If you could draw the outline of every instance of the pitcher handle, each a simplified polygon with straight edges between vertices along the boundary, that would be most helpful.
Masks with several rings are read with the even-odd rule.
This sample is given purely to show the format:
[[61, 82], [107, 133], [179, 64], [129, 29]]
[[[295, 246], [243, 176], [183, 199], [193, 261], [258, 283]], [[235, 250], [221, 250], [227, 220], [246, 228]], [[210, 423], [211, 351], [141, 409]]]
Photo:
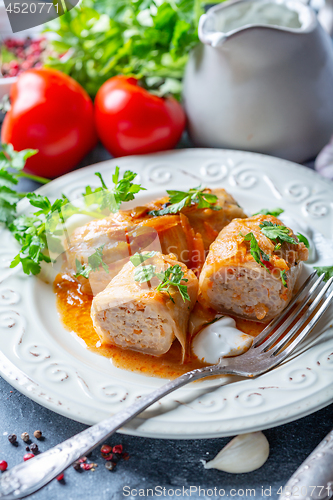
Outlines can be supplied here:
[[222, 45], [228, 37], [224, 33], [213, 31], [213, 16], [209, 14], [204, 14], [200, 17], [199, 21], [198, 30], [198, 35], [200, 40], [203, 44], [208, 45], [215, 47]]

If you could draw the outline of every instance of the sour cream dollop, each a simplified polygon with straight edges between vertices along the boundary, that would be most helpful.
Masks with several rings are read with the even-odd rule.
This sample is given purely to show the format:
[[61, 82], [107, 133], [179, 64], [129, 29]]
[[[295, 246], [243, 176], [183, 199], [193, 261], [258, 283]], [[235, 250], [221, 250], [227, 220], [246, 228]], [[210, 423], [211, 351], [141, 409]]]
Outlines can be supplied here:
[[220, 357], [231, 356], [236, 356], [242, 354], [250, 348], [253, 340], [252, 336], [245, 334], [236, 328], [236, 323], [234, 319], [224, 316], [224, 317], [202, 329], [195, 337], [192, 346], [194, 354], [201, 360], [212, 365], [218, 363]]

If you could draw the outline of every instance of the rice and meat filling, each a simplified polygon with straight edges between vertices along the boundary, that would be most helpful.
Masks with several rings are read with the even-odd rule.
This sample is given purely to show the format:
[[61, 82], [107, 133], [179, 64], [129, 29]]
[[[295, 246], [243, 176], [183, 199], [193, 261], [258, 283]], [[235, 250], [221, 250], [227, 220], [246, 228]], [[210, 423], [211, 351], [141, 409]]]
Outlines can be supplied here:
[[291, 229], [284, 226], [280, 220], [270, 215], [259, 215], [245, 219], [236, 219], [223, 229], [211, 247], [199, 279], [199, 302], [205, 307], [211, 307], [220, 313], [227, 313], [255, 321], [269, 321], [280, 313], [287, 305], [291, 299], [294, 287], [301, 270], [302, 262], [308, 260], [308, 251], [304, 243], [300, 242]]

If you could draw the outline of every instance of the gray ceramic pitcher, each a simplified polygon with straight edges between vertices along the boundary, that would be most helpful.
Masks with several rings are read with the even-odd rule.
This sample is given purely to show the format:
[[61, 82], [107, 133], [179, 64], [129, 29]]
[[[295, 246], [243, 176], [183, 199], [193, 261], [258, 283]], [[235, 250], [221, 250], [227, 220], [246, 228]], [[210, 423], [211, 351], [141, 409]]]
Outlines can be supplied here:
[[[230, 148], [261, 152], [300, 162], [314, 157], [328, 141], [333, 131], [333, 43], [319, 23], [313, 10], [299, 1], [233, 0], [214, 7], [201, 17], [199, 25], [199, 37], [202, 43], [191, 53], [185, 74], [183, 97], [188, 119], [189, 134], [197, 146]], [[240, 5], [250, 9], [287, 9], [288, 23], [269, 15], [265, 18], [259, 16], [257, 22], [255, 15], [242, 26], [237, 26], [237, 18], [240, 14]]]

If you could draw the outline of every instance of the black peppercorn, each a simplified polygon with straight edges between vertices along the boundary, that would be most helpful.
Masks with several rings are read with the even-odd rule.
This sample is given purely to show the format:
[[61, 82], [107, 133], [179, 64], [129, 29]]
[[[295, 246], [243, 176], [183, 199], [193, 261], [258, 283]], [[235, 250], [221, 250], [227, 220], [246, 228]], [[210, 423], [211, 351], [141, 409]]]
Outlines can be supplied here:
[[38, 445], [34, 443], [30, 446], [30, 451], [35, 454], [38, 453]]
[[30, 448], [28, 445], [26, 448], [27, 453], [28, 452], [30, 452]]
[[8, 439], [11, 444], [15, 444], [17, 441], [17, 436], [14, 434], [10, 434], [9, 436], [8, 434]]
[[116, 464], [110, 461], [107, 461], [105, 464], [106, 469], [110, 471], [113, 471], [115, 469], [116, 465]]
[[73, 467], [76, 471], [80, 471], [82, 470], [81, 468], [81, 464], [78, 462], [74, 462]]

